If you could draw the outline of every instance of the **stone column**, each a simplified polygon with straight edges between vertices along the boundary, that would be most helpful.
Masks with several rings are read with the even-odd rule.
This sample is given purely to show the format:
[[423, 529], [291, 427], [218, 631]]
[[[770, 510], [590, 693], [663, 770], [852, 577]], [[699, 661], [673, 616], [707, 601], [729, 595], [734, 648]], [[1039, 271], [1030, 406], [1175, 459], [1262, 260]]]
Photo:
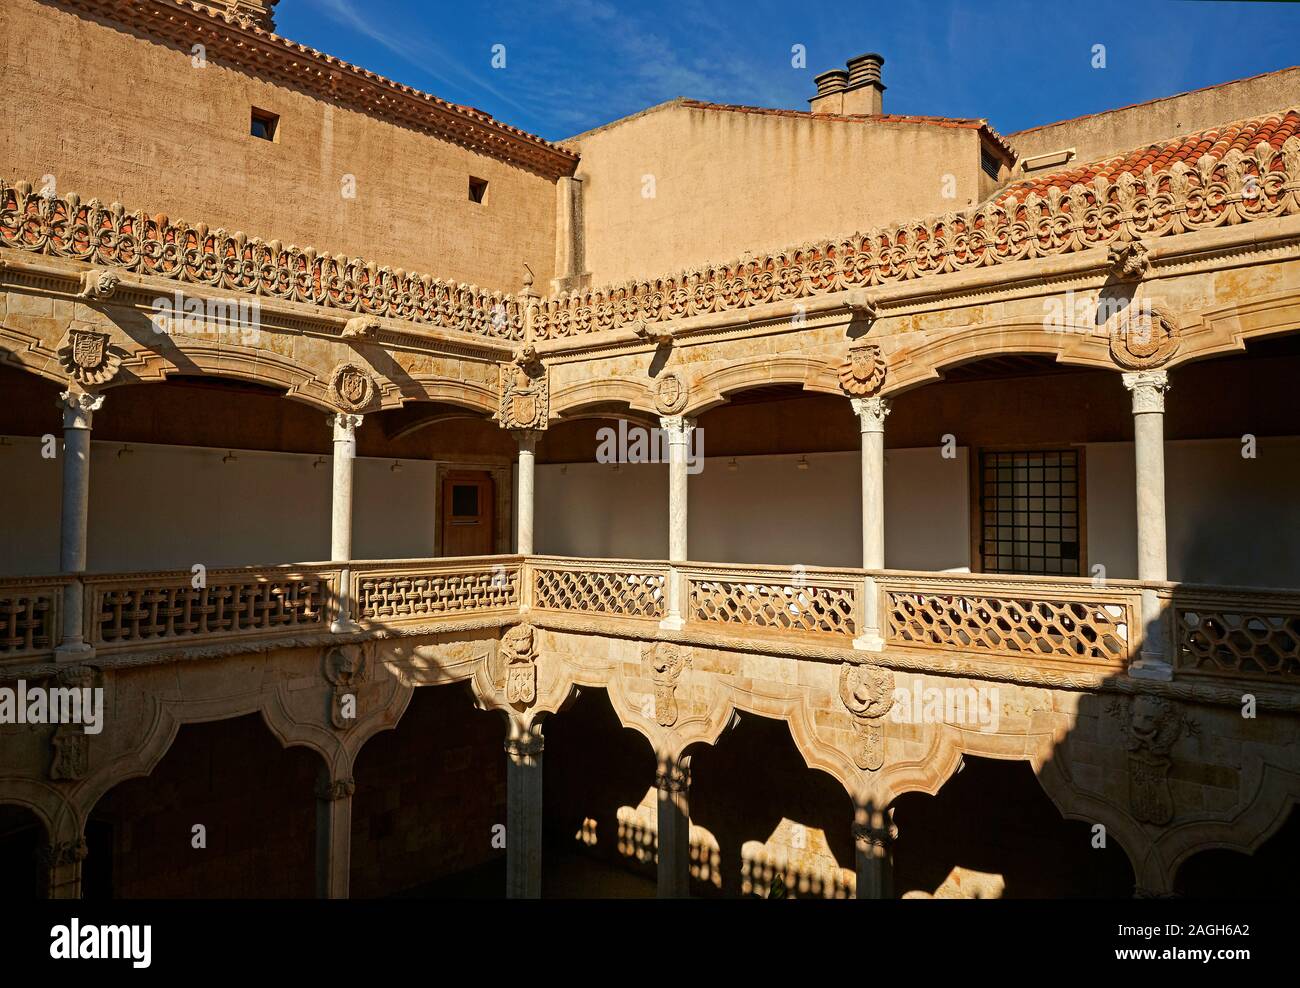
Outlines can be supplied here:
[[352, 515], [354, 463], [356, 447], [355, 431], [362, 424], [363, 415], [341, 412], [326, 418], [333, 431], [333, 469], [331, 535], [331, 561], [344, 563], [337, 592], [338, 600], [338, 613], [330, 629], [334, 632], [352, 632], [359, 629], [353, 618], [350, 585], [350, 568], [346, 565], [352, 558]]
[[516, 537], [516, 553], [530, 556], [534, 551], [535, 457], [536, 445], [541, 435], [538, 430], [511, 430], [518, 444], [517, 474]]
[[83, 837], [72, 840], [60, 841], [47, 845], [40, 850], [40, 859], [46, 870], [47, 881], [46, 890], [47, 897], [51, 899], [78, 899], [82, 898], [81, 883], [82, 863], [87, 855], [87, 844]]
[[60, 405], [63, 411], [63, 440], [60, 554], [60, 571], [77, 577], [65, 588], [63, 604], [62, 641], [55, 654], [58, 661], [79, 661], [90, 657], [94, 650], [84, 641], [84, 586], [80, 578], [86, 567], [91, 432], [93, 413], [102, 407], [104, 400], [102, 395], [70, 390], [60, 394]]
[[[1166, 519], [1163, 432], [1165, 394], [1169, 387], [1167, 370], [1146, 370], [1122, 374], [1124, 386], [1132, 393], [1134, 424], [1138, 558], [1138, 579], [1144, 581], [1167, 581]], [[1163, 612], [1155, 590], [1142, 590], [1142, 651], [1139, 660], [1130, 665], [1130, 676], [1164, 680], [1172, 679], [1172, 669], [1167, 651]]]
[[[669, 562], [675, 564], [688, 560], [688, 481], [689, 445], [696, 420], [680, 415], [660, 417], [660, 426], [667, 436], [669, 459]], [[660, 627], [669, 630], [681, 630], [684, 626], [681, 585], [675, 570], [669, 576], [667, 614]]]
[[[875, 571], [885, 568], [884, 467], [884, 422], [890, 410], [889, 400], [879, 397], [851, 398], [852, 407], [859, 420], [861, 435], [862, 506], [862, 535], [863, 569]], [[880, 652], [884, 645], [880, 624], [877, 589], [874, 578], [868, 575], [865, 586], [863, 632], [854, 642], [856, 648]]]
[[318, 898], [342, 899], [349, 897], [352, 800], [355, 791], [355, 781], [350, 778], [331, 778], [328, 771], [323, 771], [317, 790], [316, 863], [316, 893]]
[[689, 821], [689, 756], [662, 763], [656, 775], [657, 803], [657, 896], [661, 898], [689, 898], [690, 860]]
[[542, 819], [542, 758], [544, 742], [539, 724], [517, 731], [513, 721], [511, 727], [512, 735], [505, 743], [507, 758], [507, 898], [541, 898]]
[[856, 809], [853, 831], [855, 841], [856, 871], [856, 897], [862, 899], [885, 899], [893, 897], [892, 870], [893, 866], [892, 843], [897, 834], [892, 821], [893, 809], [876, 809], [870, 806], [860, 806]]

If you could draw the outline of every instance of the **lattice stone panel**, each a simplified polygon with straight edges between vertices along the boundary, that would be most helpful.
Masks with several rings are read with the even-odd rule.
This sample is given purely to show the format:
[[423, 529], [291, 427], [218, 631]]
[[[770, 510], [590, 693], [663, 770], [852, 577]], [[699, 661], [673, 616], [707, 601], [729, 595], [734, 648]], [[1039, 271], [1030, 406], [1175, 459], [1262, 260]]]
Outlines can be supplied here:
[[949, 648], [1000, 653], [1109, 661], [1122, 661], [1128, 654], [1127, 608], [1121, 604], [1090, 601], [1050, 600], [976, 595], [888, 591], [887, 596], [888, 644]]
[[519, 572], [503, 569], [464, 573], [435, 573], [362, 577], [358, 582], [358, 613], [362, 619], [374, 621], [435, 617], [448, 614], [519, 607]]
[[1294, 679], [1300, 679], [1300, 615], [1236, 610], [1179, 609], [1177, 613], [1178, 645], [1178, 669], [1185, 672]]
[[199, 590], [186, 586], [106, 589], [101, 595], [96, 617], [97, 641], [114, 644], [254, 632], [273, 632], [298, 627], [317, 627], [323, 624], [326, 582], [315, 577], [213, 584]]
[[717, 580], [690, 580], [688, 620], [733, 624], [754, 628], [796, 632], [828, 633], [853, 637], [857, 632], [854, 611], [854, 591], [848, 588], [772, 583], [736, 582]]
[[648, 618], [661, 618], [664, 614], [665, 575], [652, 572], [577, 570], [537, 568], [535, 572], [534, 606], [545, 609]]
[[6, 593], [0, 596], [0, 657], [50, 649], [53, 643], [54, 594], [47, 590], [24, 594]]

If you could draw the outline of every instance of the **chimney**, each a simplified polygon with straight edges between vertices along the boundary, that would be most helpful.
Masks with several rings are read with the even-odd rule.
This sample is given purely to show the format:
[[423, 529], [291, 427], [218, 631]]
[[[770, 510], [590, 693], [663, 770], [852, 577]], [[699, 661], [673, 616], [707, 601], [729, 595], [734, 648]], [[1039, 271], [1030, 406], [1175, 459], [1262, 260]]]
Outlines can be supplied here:
[[881, 70], [885, 59], [877, 53], [866, 53], [848, 60], [846, 69], [834, 69], [816, 76], [814, 80], [818, 88], [817, 95], [808, 101], [813, 113], [829, 113], [879, 115], [883, 112], [883, 93], [886, 87], [881, 83]]

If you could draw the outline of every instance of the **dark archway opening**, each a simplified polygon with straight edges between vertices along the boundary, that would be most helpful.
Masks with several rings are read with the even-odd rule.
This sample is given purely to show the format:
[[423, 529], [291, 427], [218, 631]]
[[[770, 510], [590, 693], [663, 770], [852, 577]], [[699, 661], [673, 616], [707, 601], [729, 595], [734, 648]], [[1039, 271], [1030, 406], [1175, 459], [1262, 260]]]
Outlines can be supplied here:
[[1294, 897], [1295, 877], [1300, 871], [1300, 811], [1293, 806], [1285, 823], [1250, 855], [1227, 849], [1213, 849], [1200, 852], [1187, 859], [1176, 874], [1175, 891], [1183, 897], [1213, 899], [1250, 898], [1289, 899]]

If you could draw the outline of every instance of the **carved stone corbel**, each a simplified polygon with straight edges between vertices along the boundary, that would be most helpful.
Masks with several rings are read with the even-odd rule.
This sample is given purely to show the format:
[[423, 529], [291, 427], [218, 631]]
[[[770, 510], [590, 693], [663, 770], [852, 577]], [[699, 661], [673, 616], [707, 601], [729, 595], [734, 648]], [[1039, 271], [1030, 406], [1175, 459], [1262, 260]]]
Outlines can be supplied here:
[[341, 338], [345, 339], [366, 341], [375, 339], [380, 331], [380, 323], [378, 317], [373, 315], [362, 315], [348, 319], [341, 333]]
[[642, 659], [655, 685], [655, 716], [659, 726], [670, 727], [676, 723], [679, 713], [675, 697], [675, 690], [682, 671], [691, 663], [690, 650], [672, 642], [655, 642], [643, 644]]
[[1121, 730], [1128, 756], [1130, 807], [1134, 816], [1143, 822], [1163, 826], [1174, 818], [1174, 807], [1168, 781], [1172, 747], [1182, 735], [1196, 733], [1196, 727], [1187, 717], [1181, 704], [1168, 698], [1145, 695], [1112, 699], [1106, 709], [1120, 720]]
[[[358, 694], [360, 685], [366, 678], [366, 660], [364, 650], [360, 644], [334, 646], [327, 650], [324, 661], [324, 676], [332, 688], [330, 702], [330, 722], [335, 729], [342, 731], [350, 730], [356, 724], [359, 701]], [[349, 710], [347, 701], [351, 698], [351, 710]]]
[[1146, 277], [1150, 272], [1152, 264], [1152, 252], [1141, 240], [1108, 245], [1108, 266], [1113, 276], [1120, 281], [1136, 281]]
[[655, 343], [656, 345], [671, 344], [673, 339], [671, 328], [659, 323], [650, 324], [640, 318], [631, 323], [629, 327], [635, 336], [639, 339]]
[[86, 301], [101, 302], [106, 301], [114, 295], [120, 284], [120, 276], [113, 271], [95, 268], [83, 273], [80, 279], [80, 287], [75, 298]]
[[839, 684], [840, 700], [853, 716], [856, 741], [853, 753], [854, 762], [859, 768], [869, 771], [879, 770], [884, 764], [884, 745], [883, 722], [893, 704], [894, 673], [889, 668], [845, 662], [842, 666]]
[[518, 709], [524, 709], [535, 702], [537, 694], [537, 681], [535, 633], [531, 625], [524, 623], [512, 627], [502, 635], [499, 644], [500, 663], [504, 671], [504, 689], [507, 702]]
[[864, 320], [870, 323], [875, 321], [879, 315], [879, 310], [877, 302], [863, 290], [855, 290], [848, 293], [846, 305], [854, 318]]

